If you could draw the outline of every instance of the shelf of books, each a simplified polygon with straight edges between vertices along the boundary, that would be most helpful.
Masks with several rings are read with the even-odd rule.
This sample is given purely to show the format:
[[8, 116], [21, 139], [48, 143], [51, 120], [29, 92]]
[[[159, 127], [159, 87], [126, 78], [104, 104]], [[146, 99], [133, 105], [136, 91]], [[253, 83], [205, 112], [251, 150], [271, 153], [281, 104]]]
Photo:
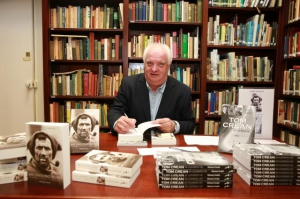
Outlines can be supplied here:
[[280, 131], [277, 133], [281, 140], [293, 145], [300, 146], [299, 136], [300, 132], [299, 128], [300, 121], [299, 116], [300, 108], [299, 104], [300, 100], [299, 86], [300, 52], [300, 47], [299, 43], [300, 39], [300, 27], [299, 29], [300, 21], [299, 13], [300, 1], [298, 0], [292, 0], [285, 3], [284, 10], [287, 14], [284, 19], [284, 36], [283, 51], [282, 70], [281, 68], [282, 75], [280, 80], [278, 84], [279, 92], [278, 106], [277, 117], [277, 121]]
[[[100, 109], [103, 118], [106, 118], [107, 108], [114, 98], [117, 92], [122, 79], [126, 60], [123, 56], [124, 31], [123, 26], [123, 0], [114, 0], [107, 2], [101, 2], [92, 0], [86, 1], [67, 1], [45, 0], [43, 3], [44, 58], [45, 120], [53, 122], [69, 122], [66, 115], [69, 109], [84, 109], [95, 108]], [[107, 127], [107, 121], [105, 120], [99, 126]]]
[[209, 14], [204, 18], [203, 29], [207, 30], [206, 45], [206, 62], [202, 62], [202, 77], [206, 80], [202, 81], [203, 95], [205, 95], [200, 103], [203, 104], [204, 120], [204, 135], [218, 135], [220, 131], [220, 122], [222, 111], [222, 104], [236, 105], [239, 104], [239, 88], [275, 88], [276, 77], [278, 49], [278, 24], [281, 19], [281, 13], [282, 3], [279, 1], [271, 1], [268, 3], [264, 1], [236, 1], [233, 3], [230, 1], [226, 1], [220, 4], [219, 1], [209, 1], [207, 9]]

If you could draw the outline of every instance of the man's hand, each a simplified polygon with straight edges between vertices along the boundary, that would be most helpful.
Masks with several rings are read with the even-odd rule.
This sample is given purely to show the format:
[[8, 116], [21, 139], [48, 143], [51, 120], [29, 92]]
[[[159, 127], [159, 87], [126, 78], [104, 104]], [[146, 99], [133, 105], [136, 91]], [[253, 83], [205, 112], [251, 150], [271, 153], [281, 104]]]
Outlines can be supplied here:
[[175, 122], [172, 120], [168, 118], [164, 118], [160, 119], [157, 119], [152, 122], [152, 124], [159, 124], [162, 126], [157, 127], [161, 132], [165, 132], [172, 133], [175, 131]]
[[135, 126], [136, 120], [131, 118], [129, 118], [125, 116], [121, 116], [117, 121], [115, 126], [114, 129], [117, 133], [124, 134], [128, 132], [130, 130], [135, 128]]

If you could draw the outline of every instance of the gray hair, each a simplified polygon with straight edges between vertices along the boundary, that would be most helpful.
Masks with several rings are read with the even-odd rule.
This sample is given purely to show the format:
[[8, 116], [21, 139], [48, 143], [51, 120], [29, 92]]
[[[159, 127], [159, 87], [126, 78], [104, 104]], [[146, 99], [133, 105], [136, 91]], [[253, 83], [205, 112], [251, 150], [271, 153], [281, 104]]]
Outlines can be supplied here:
[[150, 50], [156, 47], [159, 47], [163, 49], [167, 55], [167, 63], [169, 66], [172, 62], [172, 54], [170, 49], [168, 45], [161, 43], [153, 43], [149, 44], [144, 50], [143, 55], [143, 60], [144, 64], [145, 62], [146, 57]]

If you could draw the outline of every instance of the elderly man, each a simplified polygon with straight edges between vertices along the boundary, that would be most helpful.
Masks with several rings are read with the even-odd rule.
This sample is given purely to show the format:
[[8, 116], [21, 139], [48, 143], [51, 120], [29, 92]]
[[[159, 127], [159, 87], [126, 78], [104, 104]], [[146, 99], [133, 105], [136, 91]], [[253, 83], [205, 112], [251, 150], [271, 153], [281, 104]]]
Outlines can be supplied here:
[[62, 178], [59, 172], [58, 165], [59, 167], [59, 162], [53, 163], [51, 162], [56, 158], [57, 151], [62, 150], [61, 146], [54, 137], [42, 131], [37, 131], [30, 139], [27, 144], [27, 148], [32, 156], [28, 163], [27, 167], [29, 182], [31, 184], [41, 184], [46, 181], [52, 185], [56, 187], [62, 187]]

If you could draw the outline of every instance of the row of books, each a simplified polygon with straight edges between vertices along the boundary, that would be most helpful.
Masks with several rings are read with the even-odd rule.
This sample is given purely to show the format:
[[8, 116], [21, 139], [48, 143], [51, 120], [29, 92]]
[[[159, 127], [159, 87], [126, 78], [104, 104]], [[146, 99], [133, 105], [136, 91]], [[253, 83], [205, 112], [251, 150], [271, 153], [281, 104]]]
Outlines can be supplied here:
[[95, 101], [78, 101], [68, 100], [63, 103], [65, 104], [61, 104], [58, 102], [54, 102], [50, 103], [50, 122], [59, 122], [63, 123], [65, 122], [70, 123], [71, 121], [71, 110], [74, 109], [98, 109], [99, 111], [99, 125], [102, 126], [108, 126], [107, 117], [107, 116], [109, 105], [105, 103], [101, 104]]
[[247, 19], [245, 23], [239, 23], [238, 18], [238, 14], [236, 14], [231, 18], [227, 22], [223, 23], [220, 22], [220, 15], [216, 15], [213, 17], [209, 17], [208, 24], [208, 33], [207, 37], [209, 45], [218, 45], [241, 46], [260, 46], [264, 47], [269, 46], [276, 46], [277, 36], [277, 31], [278, 25], [276, 21], [269, 23], [265, 20], [264, 22], [265, 14], [257, 14]]
[[224, 7], [252, 7], [269, 8], [278, 7], [282, 6], [282, 0], [226, 0], [222, 1], [216, 0], [209, 0], [209, 6]]
[[116, 34], [114, 37], [104, 38], [95, 38], [94, 32], [90, 32], [88, 36], [86, 35], [68, 35], [52, 34], [53, 40], [50, 41], [50, 59], [53, 60], [122, 60], [122, 45], [123, 39], [120, 39], [120, 35]]
[[211, 120], [205, 120], [204, 126], [205, 125], [204, 131], [204, 135], [219, 135], [220, 131], [220, 123], [219, 121]]
[[133, 36], [128, 43], [128, 57], [142, 57], [144, 50], [149, 44], [154, 43], [163, 43], [169, 46], [173, 58], [191, 58], [198, 59], [199, 55], [199, 26], [192, 32], [183, 32], [182, 27], [178, 32], [174, 31], [171, 33], [166, 33], [163, 35], [146, 35], [144, 32], [137, 36]]
[[284, 36], [284, 58], [296, 57], [300, 57], [300, 28], [290, 28], [289, 31], [288, 35]]
[[249, 144], [239, 144], [234, 146], [233, 151], [233, 166], [237, 169], [237, 173], [248, 185], [253, 186], [271, 186], [294, 185], [300, 185], [299, 165], [300, 155], [300, 149], [294, 146], [281, 144], [279, 145]]
[[278, 118], [277, 122], [280, 124], [284, 124], [296, 128], [300, 127], [300, 106], [299, 102], [295, 101], [282, 100], [278, 100]]
[[83, 156], [79, 159], [75, 161], [75, 170], [72, 171], [72, 180], [75, 181], [94, 184], [101, 185], [113, 186], [126, 188], [130, 188], [135, 181], [138, 177], [141, 171], [140, 167], [142, 166], [143, 160], [142, 156], [137, 154], [98, 150], [92, 150]]
[[300, 95], [299, 91], [299, 87], [300, 79], [299, 80], [300, 74], [300, 67], [299, 69], [297, 65], [294, 65], [292, 69], [286, 70], [284, 71], [283, 76], [283, 94], [290, 95]]
[[300, 1], [298, 0], [293, 0], [289, 1], [288, 19], [288, 23], [293, 23], [291, 22], [298, 21], [300, 18]]
[[300, 136], [295, 134], [296, 133], [289, 130], [284, 129], [280, 131], [280, 140], [284, 141], [284, 142], [294, 146], [300, 147]]
[[51, 80], [51, 95], [55, 96], [59, 95], [64, 96], [116, 96], [123, 77], [122, 66], [119, 66], [119, 72], [108, 75], [103, 75], [103, 65], [99, 63], [99, 69], [98, 74], [86, 69], [81, 69], [67, 72], [57, 73], [53, 73]]
[[213, 81], [248, 81], [267, 82], [272, 81], [273, 71], [273, 60], [269, 59], [267, 56], [263, 57], [247, 56], [236, 56], [235, 52], [231, 52], [223, 54], [218, 54], [218, 49], [214, 49], [209, 53], [209, 57], [207, 59], [207, 79]]
[[50, 9], [50, 28], [80, 28], [103, 29], [116, 29], [123, 28], [123, 9], [122, 5], [117, 8], [113, 7], [109, 7], [107, 4], [103, 4], [103, 6], [97, 6], [93, 5], [89, 6], [77, 6], [73, 5], [63, 6], [59, 6]]
[[195, 152], [183, 151], [177, 150], [179, 151], [157, 151], [156, 156], [156, 174], [158, 187], [164, 189], [187, 188], [232, 188], [233, 184], [233, 173], [235, 173], [235, 170], [230, 162], [218, 152]]
[[238, 96], [238, 91], [236, 87], [231, 87], [231, 88], [224, 90], [216, 90], [212, 92], [206, 92], [205, 99], [205, 114], [210, 115], [221, 115], [222, 111], [222, 105], [225, 104], [229, 104], [233, 105], [237, 104]]
[[129, 21], [153, 21], [176, 22], [202, 22], [202, 0], [199, 0], [195, 3], [191, 3], [187, 1], [177, 1], [173, 3], [164, 3], [157, 0], [153, 0], [145, 1], [140, 0], [138, 1], [129, 3]]

